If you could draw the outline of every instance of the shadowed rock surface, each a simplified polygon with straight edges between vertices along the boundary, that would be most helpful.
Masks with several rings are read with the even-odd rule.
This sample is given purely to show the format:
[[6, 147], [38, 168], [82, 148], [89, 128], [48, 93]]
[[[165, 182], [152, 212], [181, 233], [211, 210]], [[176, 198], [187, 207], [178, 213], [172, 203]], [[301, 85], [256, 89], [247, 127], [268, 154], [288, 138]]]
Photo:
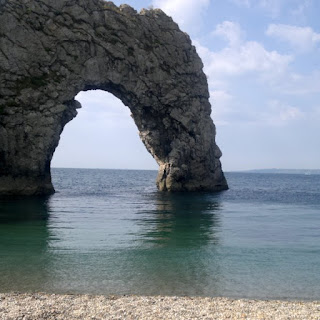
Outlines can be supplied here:
[[206, 75], [202, 71], [203, 65], [188, 35], [180, 31], [176, 23], [160, 10], [142, 10], [139, 14], [128, 5], [116, 6], [111, 2], [96, 0], [0, 0], [0, 194], [48, 194], [54, 192], [50, 172], [50, 163], [64, 126], [77, 115], [76, 109], [82, 107], [74, 98], [80, 91], [99, 89], [112, 93], [129, 107], [143, 143], [160, 166], [157, 181], [158, 188], [165, 191], [200, 190], [218, 191], [228, 188], [220, 164], [221, 153], [215, 142], [215, 127], [210, 117], [211, 111]]

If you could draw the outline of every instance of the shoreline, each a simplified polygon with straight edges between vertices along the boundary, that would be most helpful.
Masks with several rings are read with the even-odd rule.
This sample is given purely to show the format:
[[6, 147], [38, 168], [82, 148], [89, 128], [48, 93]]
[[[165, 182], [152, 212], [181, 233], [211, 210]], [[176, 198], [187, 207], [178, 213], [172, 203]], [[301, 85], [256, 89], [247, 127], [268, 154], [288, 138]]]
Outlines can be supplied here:
[[24, 293], [0, 293], [0, 319], [22, 319], [26, 320], [47, 319], [144, 319], [150, 320], [155, 319], [269, 319], [320, 319], [320, 301], [261, 300], [249, 299], [237, 299], [217, 297], [188, 297], [166, 296], [140, 296], [128, 295], [128, 296], [68, 294]]

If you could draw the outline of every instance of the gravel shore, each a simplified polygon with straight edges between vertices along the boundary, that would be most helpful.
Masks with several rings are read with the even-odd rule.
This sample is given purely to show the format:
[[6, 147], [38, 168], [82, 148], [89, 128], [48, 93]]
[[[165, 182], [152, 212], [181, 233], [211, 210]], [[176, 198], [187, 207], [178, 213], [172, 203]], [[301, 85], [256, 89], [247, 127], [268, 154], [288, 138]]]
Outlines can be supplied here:
[[153, 297], [135, 296], [101, 296], [79, 295], [34, 294], [7, 293], [9, 294], [0, 294], [0, 319], [8, 320], [13, 319], [25, 320], [44, 319], [133, 319], [205, 319], [314, 319], [320, 320], [320, 301], [309, 302], [301, 301], [270, 301], [239, 299], [191, 297], [167, 297], [157, 296]]

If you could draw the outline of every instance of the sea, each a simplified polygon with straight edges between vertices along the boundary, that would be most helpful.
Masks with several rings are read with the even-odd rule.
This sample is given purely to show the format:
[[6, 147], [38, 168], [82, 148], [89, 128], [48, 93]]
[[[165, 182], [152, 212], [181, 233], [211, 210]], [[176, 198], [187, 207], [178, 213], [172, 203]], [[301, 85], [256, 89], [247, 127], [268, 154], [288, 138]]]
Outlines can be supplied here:
[[157, 171], [81, 169], [51, 169], [56, 193], [50, 197], [20, 198], [0, 198], [0, 292], [38, 292], [83, 294], [124, 295], [156, 295], [228, 297], [232, 298], [320, 300], [320, 175], [253, 173], [225, 173], [230, 189], [219, 193], [176, 193], [158, 192], [155, 185]]

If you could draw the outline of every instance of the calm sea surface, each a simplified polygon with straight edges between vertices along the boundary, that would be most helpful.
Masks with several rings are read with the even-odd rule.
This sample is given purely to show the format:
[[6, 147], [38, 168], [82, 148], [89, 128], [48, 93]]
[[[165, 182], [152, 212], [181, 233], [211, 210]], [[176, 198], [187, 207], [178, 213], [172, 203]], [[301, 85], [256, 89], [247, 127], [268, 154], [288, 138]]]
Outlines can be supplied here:
[[155, 185], [156, 171], [60, 169], [53, 169], [53, 180], [57, 193], [49, 198], [15, 199], [0, 199], [0, 292], [13, 291], [40, 291], [64, 293], [131, 294], [156, 295], [194, 295], [261, 298], [308, 299], [320, 299], [320, 175], [257, 174], [253, 173], [226, 173], [230, 190], [217, 194], [203, 193], [189, 194], [185, 193], [173, 194], [157, 192]]

